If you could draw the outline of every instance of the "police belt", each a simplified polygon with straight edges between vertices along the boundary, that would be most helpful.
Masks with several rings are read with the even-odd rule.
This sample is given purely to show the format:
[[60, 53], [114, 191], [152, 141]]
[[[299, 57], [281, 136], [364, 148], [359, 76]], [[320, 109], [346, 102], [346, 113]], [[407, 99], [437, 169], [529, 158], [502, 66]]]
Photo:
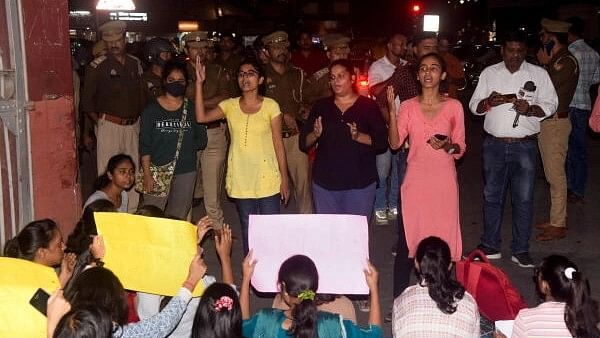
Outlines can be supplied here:
[[120, 125], [131, 125], [135, 124], [138, 120], [138, 117], [134, 118], [123, 118], [113, 115], [104, 113], [100, 113], [99, 116], [100, 119], [103, 119], [112, 123]]

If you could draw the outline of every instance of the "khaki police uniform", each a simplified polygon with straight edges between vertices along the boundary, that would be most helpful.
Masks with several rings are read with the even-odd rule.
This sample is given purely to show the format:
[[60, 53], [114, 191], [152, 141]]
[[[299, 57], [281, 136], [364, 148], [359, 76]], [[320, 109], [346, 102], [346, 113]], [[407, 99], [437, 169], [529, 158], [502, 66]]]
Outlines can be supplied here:
[[[288, 64], [283, 74], [278, 73], [269, 62], [265, 68], [265, 74], [266, 96], [275, 100], [279, 105], [282, 113], [293, 116], [300, 125], [303, 121], [301, 111], [304, 101], [303, 93], [306, 89], [306, 77], [304, 72], [300, 68], [294, 67]], [[312, 213], [313, 209], [308, 157], [299, 147], [299, 130], [291, 128], [283, 122], [282, 126], [283, 136], [283, 140], [288, 166], [289, 173], [295, 190], [295, 197], [298, 207], [299, 213]], [[267, 46], [273, 43], [289, 44], [286, 32], [275, 32], [263, 38], [263, 42]]]
[[[333, 94], [330, 84], [330, 77], [329, 66], [327, 66], [314, 73], [308, 80], [308, 85], [305, 94], [307, 104], [308, 103], [312, 106], [317, 100], [334, 95]], [[326, 49], [329, 50], [339, 47], [347, 47], [351, 39], [343, 35], [333, 33], [335, 34], [330, 34], [324, 37], [323, 42]]]
[[[559, 100], [556, 113], [540, 123], [540, 131], [538, 142], [546, 178], [550, 186], [551, 205], [550, 216], [550, 226], [566, 228], [567, 206], [567, 183], [565, 167], [569, 136], [571, 131], [571, 124], [568, 116], [569, 106], [575, 92], [578, 80], [579, 72], [577, 60], [565, 47], [557, 52], [552, 58], [546, 68], [554, 86]], [[567, 33], [570, 25], [566, 22], [544, 19], [541, 26], [549, 32]]]
[[[214, 228], [221, 228], [224, 220], [222, 205], [221, 201], [224, 181], [225, 163], [228, 148], [227, 127], [226, 121], [222, 120], [206, 124], [208, 138], [206, 148], [198, 152], [198, 166], [194, 198], [203, 198], [206, 212], [213, 222]], [[213, 63], [205, 63], [206, 79], [203, 86], [205, 100], [219, 96], [230, 97], [228, 76], [221, 66]], [[195, 101], [195, 86], [196, 82], [195, 65], [190, 61], [187, 65], [189, 80], [186, 91], [186, 97]], [[206, 32], [194, 32], [187, 35], [184, 39], [188, 47], [196, 44], [209, 43]]]
[[[139, 117], [143, 107], [143, 93], [141, 77], [143, 72], [140, 60], [129, 54], [125, 54], [125, 63], [120, 63], [112, 54], [95, 58], [87, 67], [80, 109], [84, 112], [98, 114], [98, 119], [96, 132], [97, 142], [97, 166], [99, 175], [104, 173], [109, 159], [116, 154], [123, 153], [131, 156], [136, 166], [139, 166]], [[107, 41], [115, 41], [122, 38], [125, 31], [125, 23], [118, 21], [112, 21], [98, 28], [103, 32], [102, 38]], [[137, 210], [139, 196], [132, 188], [129, 192], [129, 211]]]
[[233, 97], [238, 96], [241, 94], [237, 80], [237, 73], [243, 59], [237, 54], [233, 54], [227, 59], [222, 59], [220, 56], [215, 59], [214, 63], [221, 66], [227, 75], [229, 86], [229, 90]]

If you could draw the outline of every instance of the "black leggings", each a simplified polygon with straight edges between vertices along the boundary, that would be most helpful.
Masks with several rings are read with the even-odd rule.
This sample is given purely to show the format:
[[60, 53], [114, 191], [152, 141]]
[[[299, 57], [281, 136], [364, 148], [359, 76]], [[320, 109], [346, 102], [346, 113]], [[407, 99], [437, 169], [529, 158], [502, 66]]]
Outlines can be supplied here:
[[408, 247], [406, 241], [404, 229], [400, 207], [397, 221], [398, 227], [398, 238], [396, 250], [396, 254], [394, 263], [393, 286], [393, 293], [394, 299], [400, 295], [409, 285], [410, 275], [414, 266], [414, 259], [408, 257]]
[[[398, 237], [394, 266], [393, 283], [393, 293], [394, 299], [400, 295], [409, 285], [410, 277], [414, 264], [413, 259], [408, 257], [408, 248], [404, 228], [402, 213], [402, 197], [401, 191], [399, 195], [397, 225]], [[408, 149], [400, 149], [398, 159], [398, 178], [399, 186], [402, 185], [406, 170]]]

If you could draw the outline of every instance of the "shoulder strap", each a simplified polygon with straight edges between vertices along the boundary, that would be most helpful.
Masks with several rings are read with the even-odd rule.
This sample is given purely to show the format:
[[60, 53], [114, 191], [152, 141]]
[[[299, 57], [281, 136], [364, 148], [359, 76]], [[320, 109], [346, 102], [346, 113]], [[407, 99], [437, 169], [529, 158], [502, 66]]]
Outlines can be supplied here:
[[180, 124], [180, 128], [178, 136], [178, 140], [174, 159], [175, 163], [177, 162], [179, 154], [180, 149], [182, 144], [184, 132], [185, 130], [185, 123], [187, 120], [187, 114], [188, 102], [187, 98], [185, 98], [183, 104], [183, 109], [182, 116]]

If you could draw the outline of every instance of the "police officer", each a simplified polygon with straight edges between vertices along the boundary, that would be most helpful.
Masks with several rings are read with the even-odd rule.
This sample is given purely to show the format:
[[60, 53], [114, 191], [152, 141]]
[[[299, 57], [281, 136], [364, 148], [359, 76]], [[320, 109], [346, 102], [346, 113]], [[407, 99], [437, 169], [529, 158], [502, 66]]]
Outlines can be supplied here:
[[213, 62], [219, 65], [227, 72], [230, 88], [229, 90], [233, 96], [239, 96], [241, 92], [238, 85], [237, 78], [237, 72], [241, 64], [242, 60], [241, 56], [237, 53], [237, 42], [235, 36], [231, 33], [224, 33], [219, 41], [218, 57]]
[[[111, 21], [99, 27], [103, 39], [106, 43], [108, 48], [108, 54], [95, 59], [90, 63], [86, 72], [85, 83], [81, 103], [81, 110], [87, 114], [97, 125], [97, 165], [99, 175], [105, 171], [108, 160], [115, 154], [122, 153], [130, 155], [137, 166], [139, 161], [138, 145], [139, 147], [139, 117], [143, 107], [143, 92], [141, 78], [143, 72], [140, 60], [126, 52], [125, 32], [126, 26], [123, 21]], [[134, 212], [137, 208], [139, 196], [132, 188], [129, 192], [129, 210]]]
[[[306, 95], [308, 103], [312, 104], [318, 100], [332, 95], [329, 79], [329, 66], [326, 66], [313, 74], [309, 79], [309, 84]], [[330, 63], [340, 59], [347, 59], [350, 52], [349, 41], [350, 43], [350, 38], [337, 33], [333, 33], [325, 36], [323, 39], [323, 43], [326, 49], [326, 54]]]
[[[227, 125], [224, 120], [207, 123], [208, 142], [205, 149], [199, 152], [199, 162], [194, 197], [195, 199], [204, 198], [204, 203], [207, 215], [212, 219], [215, 228], [220, 228], [223, 223], [223, 212], [221, 202], [221, 194], [223, 182], [224, 168], [228, 145], [227, 136]], [[212, 43], [208, 38], [208, 33], [204, 31], [191, 32], [184, 37], [185, 50], [189, 58], [187, 66], [190, 79], [186, 93], [187, 98], [194, 100], [195, 90], [195, 63], [198, 58], [206, 65], [206, 79], [204, 83], [204, 105], [207, 110], [215, 108], [222, 100], [231, 97], [228, 88], [228, 79], [226, 73], [221, 66], [207, 62], [207, 56]]]
[[142, 81], [146, 97], [146, 101], [153, 99], [163, 94], [162, 85], [162, 73], [165, 63], [172, 58], [175, 51], [174, 47], [166, 38], [156, 37], [147, 42], [145, 53], [145, 59], [151, 65], [144, 73], [142, 77]]
[[262, 38], [269, 61], [265, 66], [266, 80], [266, 96], [272, 98], [279, 104], [284, 120], [282, 127], [284, 144], [288, 167], [295, 191], [295, 196], [299, 213], [312, 213], [313, 209], [309, 173], [308, 156], [299, 149], [299, 124], [304, 120], [301, 113], [303, 101], [303, 94], [306, 84], [305, 73], [299, 68], [293, 67], [289, 62], [289, 45], [288, 34], [282, 31], [277, 31]]
[[567, 228], [567, 181], [565, 167], [569, 137], [572, 128], [569, 116], [569, 105], [574, 95], [577, 85], [579, 74], [579, 66], [577, 60], [568, 50], [568, 32], [571, 24], [563, 21], [544, 19], [540, 22], [542, 27], [541, 36], [543, 47], [537, 54], [538, 60], [547, 70], [558, 97], [558, 106], [554, 115], [540, 122], [540, 132], [538, 136], [538, 144], [546, 178], [550, 186], [550, 218], [548, 222], [535, 225], [543, 231], [536, 236], [537, 240], [543, 241], [556, 240], [566, 236]]

